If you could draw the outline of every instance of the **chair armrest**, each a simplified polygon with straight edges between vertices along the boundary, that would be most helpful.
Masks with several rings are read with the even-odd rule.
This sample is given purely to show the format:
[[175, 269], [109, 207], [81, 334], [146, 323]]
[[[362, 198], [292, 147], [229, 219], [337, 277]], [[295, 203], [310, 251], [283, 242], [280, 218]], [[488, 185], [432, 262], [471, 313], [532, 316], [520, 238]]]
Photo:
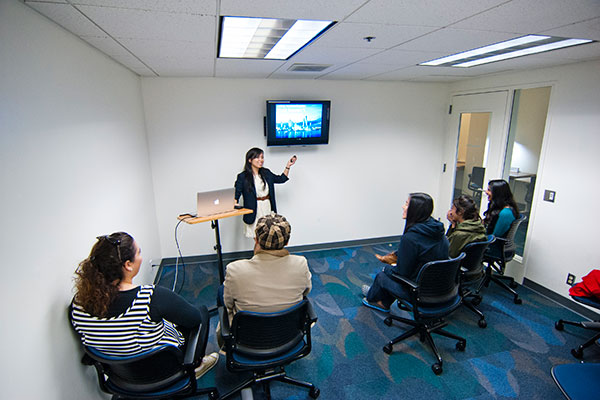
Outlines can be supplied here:
[[202, 324], [192, 330], [187, 340], [185, 353], [184, 356], [184, 365], [193, 365], [196, 360], [196, 352], [200, 336], [200, 332]]
[[230, 325], [229, 320], [228, 313], [227, 309], [223, 306], [219, 306], [218, 308], [219, 318], [221, 333], [224, 339], [230, 336]]
[[393, 272], [391, 272], [390, 277], [397, 282], [407, 286], [411, 289], [414, 290], [418, 289], [417, 288], [417, 284], [413, 281], [407, 278], [397, 274]]
[[311, 325], [316, 322], [318, 318], [315, 312], [311, 302], [307, 299], [307, 312]]

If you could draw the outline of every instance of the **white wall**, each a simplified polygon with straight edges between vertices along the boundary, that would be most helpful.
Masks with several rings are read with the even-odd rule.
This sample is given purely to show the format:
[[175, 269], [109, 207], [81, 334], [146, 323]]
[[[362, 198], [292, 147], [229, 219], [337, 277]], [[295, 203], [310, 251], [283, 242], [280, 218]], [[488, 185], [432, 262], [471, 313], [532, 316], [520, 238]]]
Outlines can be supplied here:
[[[3, 383], [0, 389], [0, 399], [69, 399], [100, 398], [98, 386], [91, 369], [80, 364], [80, 355], [66, 318], [66, 308], [72, 296], [72, 276], [78, 262], [87, 256], [97, 235], [123, 229], [134, 235], [142, 247], [145, 259], [160, 258], [160, 253], [143, 116], [139, 78], [97, 51], [19, 2], [1, 0], [0, 5], [0, 155], [0, 218], [2, 225], [0, 252], [2, 320], [0, 373]], [[147, 267], [139, 281], [150, 281], [152, 273]]]
[[[598, 201], [600, 197], [600, 158], [598, 154], [600, 147], [600, 60], [551, 68], [506, 74], [452, 84], [451, 90], [459, 92], [484, 91], [493, 88], [516, 88], [554, 85], [551, 92], [549, 110], [534, 197], [532, 214], [525, 251], [525, 276], [530, 279], [564, 296], [568, 296], [568, 287], [565, 283], [568, 271], [575, 274], [579, 280], [593, 268], [600, 268], [597, 248], [598, 226], [600, 220], [597, 215]], [[556, 191], [556, 203], [542, 201], [544, 188]]]
[[[265, 166], [280, 174], [292, 154], [299, 156], [287, 183], [276, 187], [278, 212], [288, 217], [292, 226], [291, 245], [322, 243], [401, 234], [404, 225], [401, 219], [401, 207], [410, 191], [426, 191], [436, 198], [441, 164], [447, 92], [447, 86], [440, 84], [380, 83], [298, 80], [166, 79], [143, 78], [142, 85], [161, 244], [164, 258], [177, 255], [173, 233], [177, 214], [196, 210], [195, 192], [231, 187], [243, 166], [245, 151], [255, 146], [265, 149]], [[331, 99], [330, 144], [322, 146], [266, 148], [263, 132], [266, 99]], [[214, 236], [209, 224], [189, 226], [184, 224], [179, 228], [183, 255], [213, 254]], [[252, 242], [243, 238], [241, 216], [220, 221], [224, 252], [252, 249]], [[437, 212], [443, 217], [447, 210], [443, 209]]]

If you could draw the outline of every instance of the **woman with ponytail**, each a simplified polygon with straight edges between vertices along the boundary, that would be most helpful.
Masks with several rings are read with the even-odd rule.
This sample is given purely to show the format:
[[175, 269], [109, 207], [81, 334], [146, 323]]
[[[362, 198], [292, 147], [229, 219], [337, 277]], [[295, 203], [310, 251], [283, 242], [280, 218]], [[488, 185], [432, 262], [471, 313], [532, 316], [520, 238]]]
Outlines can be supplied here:
[[[197, 329], [201, 324], [208, 324], [208, 315], [206, 307], [196, 308], [174, 292], [162, 287], [151, 285], [135, 286], [132, 281], [139, 271], [142, 262], [141, 249], [130, 235], [124, 232], [117, 232], [110, 235], [100, 236], [94, 245], [88, 258], [81, 262], [76, 272], [75, 283], [76, 292], [71, 307], [71, 320], [84, 345], [93, 347], [104, 354], [112, 356], [129, 356], [141, 353], [162, 345], [185, 346], [185, 338], [193, 329]], [[214, 353], [197, 361], [196, 376], [199, 377], [215, 365], [218, 359], [218, 354]]]

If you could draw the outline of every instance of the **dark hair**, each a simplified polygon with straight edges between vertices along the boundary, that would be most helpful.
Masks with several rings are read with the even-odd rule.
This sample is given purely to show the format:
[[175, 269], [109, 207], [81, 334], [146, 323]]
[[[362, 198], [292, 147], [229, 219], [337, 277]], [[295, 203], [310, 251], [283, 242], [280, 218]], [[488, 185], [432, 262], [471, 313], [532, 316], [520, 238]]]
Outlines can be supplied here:
[[[262, 153], [264, 156], [264, 152], [262, 149], [254, 147], [247, 151], [245, 158], [244, 168], [246, 181], [249, 186], [253, 186], [254, 184], [253, 177], [253, 173], [251, 164], [251, 160], [258, 158]], [[263, 185], [266, 185], [266, 180], [263, 168], [260, 168], [258, 172], [261, 177], [263, 181]]]
[[109, 235], [99, 236], [90, 253], [89, 257], [82, 261], [76, 271], [75, 282], [76, 293], [75, 302], [83, 307], [85, 311], [92, 315], [100, 317], [106, 316], [109, 307], [118, 293], [118, 284], [123, 278], [123, 266], [126, 261], [133, 261], [135, 257], [134, 239], [128, 234], [124, 232], [117, 232]]
[[409, 202], [404, 232], [405, 233], [413, 226], [418, 223], [425, 222], [431, 215], [433, 211], [433, 199], [427, 193], [411, 193], [409, 196]]
[[456, 209], [457, 213], [461, 214], [462, 218], [465, 220], [475, 220], [473, 221], [481, 220], [479, 213], [479, 210], [477, 205], [471, 196], [464, 194], [457, 198], [453, 201], [453, 205]]
[[488, 208], [484, 213], [484, 223], [486, 226], [488, 232], [492, 232], [497, 221], [499, 213], [508, 206], [511, 210], [515, 219], [519, 218], [519, 213], [517, 205], [514, 199], [508, 183], [504, 179], [490, 180], [488, 186], [491, 193], [491, 200], [488, 204]]

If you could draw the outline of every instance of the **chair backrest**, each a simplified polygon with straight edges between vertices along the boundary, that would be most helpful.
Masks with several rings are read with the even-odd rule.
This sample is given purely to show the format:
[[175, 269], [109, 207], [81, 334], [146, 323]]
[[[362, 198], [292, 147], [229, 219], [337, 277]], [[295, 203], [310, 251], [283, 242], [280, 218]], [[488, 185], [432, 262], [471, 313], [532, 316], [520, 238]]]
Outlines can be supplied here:
[[442, 305], [454, 301], [459, 295], [459, 270], [461, 261], [465, 258], [465, 254], [461, 253], [458, 257], [451, 259], [428, 262], [421, 268], [416, 278], [417, 288], [417, 308], [421, 305], [429, 307], [433, 305]]
[[275, 359], [284, 355], [299, 346], [306, 346], [306, 354], [310, 353], [310, 329], [311, 319], [308, 311], [310, 306], [308, 300], [304, 299], [299, 303], [287, 309], [278, 312], [266, 313], [243, 311], [236, 313], [233, 318], [230, 330], [234, 342], [231, 350], [237, 354], [254, 359]]
[[84, 346], [85, 354], [91, 358], [97, 369], [105, 375], [107, 384], [111, 393], [124, 391], [133, 392], [149, 392], [166, 388], [185, 377], [185, 371], [183, 367], [183, 353], [179, 348], [171, 345], [164, 345], [133, 356], [108, 356], [89, 346]]
[[528, 218], [524, 215], [520, 215], [519, 218], [514, 220], [511, 225], [504, 239], [504, 248], [503, 246], [504, 253], [504, 257], [506, 262], [511, 260], [514, 256], [516, 247], [515, 245], [514, 238], [518, 229], [520, 224]]
[[474, 166], [472, 169], [472, 173], [469, 176], [468, 188], [471, 190], [477, 190], [482, 189], [483, 185], [485, 172], [485, 168], [481, 167]]
[[495, 241], [495, 237], [492, 235], [488, 235], [486, 241], [468, 243], [462, 250], [465, 254], [465, 256], [459, 265], [466, 271], [463, 271], [463, 276], [466, 281], [475, 280], [484, 275], [484, 266], [482, 261], [485, 252], [489, 245], [490, 245]]

